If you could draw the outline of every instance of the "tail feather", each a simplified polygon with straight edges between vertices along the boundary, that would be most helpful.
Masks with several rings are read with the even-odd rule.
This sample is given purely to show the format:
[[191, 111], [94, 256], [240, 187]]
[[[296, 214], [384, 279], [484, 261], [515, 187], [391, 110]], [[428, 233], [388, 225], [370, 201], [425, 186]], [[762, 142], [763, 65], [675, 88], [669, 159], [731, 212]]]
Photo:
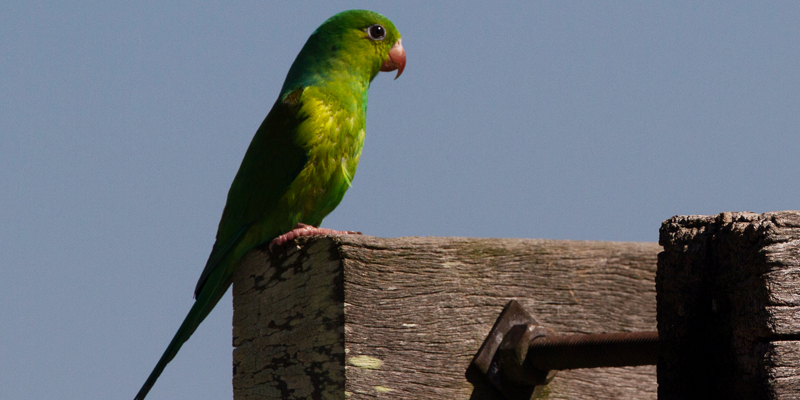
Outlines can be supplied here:
[[230, 281], [225, 282], [220, 282], [214, 287], [206, 287], [197, 299], [155, 367], [137, 394], [134, 400], [143, 400], [155, 383], [167, 365], [175, 356], [183, 345], [218, 302], [227, 290], [230, 285]]

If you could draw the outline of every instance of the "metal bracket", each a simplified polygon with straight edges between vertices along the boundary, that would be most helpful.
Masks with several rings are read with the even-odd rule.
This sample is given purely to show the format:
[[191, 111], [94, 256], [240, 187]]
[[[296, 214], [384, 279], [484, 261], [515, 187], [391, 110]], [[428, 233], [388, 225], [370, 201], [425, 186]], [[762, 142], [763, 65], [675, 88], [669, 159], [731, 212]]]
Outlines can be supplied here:
[[551, 330], [541, 327], [533, 317], [517, 302], [513, 300], [506, 305], [477, 354], [473, 359], [472, 363], [508, 400], [528, 400], [542, 390], [543, 386], [552, 380], [555, 376], [557, 371], [541, 371], [534, 368], [526, 368], [524, 361], [527, 354], [527, 346], [516, 346], [534, 338], [555, 333]]

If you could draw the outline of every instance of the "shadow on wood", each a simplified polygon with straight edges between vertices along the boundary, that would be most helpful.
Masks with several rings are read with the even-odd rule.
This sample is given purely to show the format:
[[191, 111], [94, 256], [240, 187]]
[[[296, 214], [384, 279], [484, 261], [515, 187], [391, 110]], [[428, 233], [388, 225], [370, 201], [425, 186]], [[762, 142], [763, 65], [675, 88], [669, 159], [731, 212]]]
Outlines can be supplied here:
[[800, 303], [800, 211], [783, 211], [762, 214], [746, 213], [724, 213], [713, 216], [678, 216], [665, 221], [661, 227], [660, 241], [665, 250], [659, 255], [657, 280], [658, 296], [658, 323], [661, 356], [658, 367], [659, 395], [660, 400], [721, 398], [730, 399], [796, 399], [800, 390], [800, 322], [797, 317]]

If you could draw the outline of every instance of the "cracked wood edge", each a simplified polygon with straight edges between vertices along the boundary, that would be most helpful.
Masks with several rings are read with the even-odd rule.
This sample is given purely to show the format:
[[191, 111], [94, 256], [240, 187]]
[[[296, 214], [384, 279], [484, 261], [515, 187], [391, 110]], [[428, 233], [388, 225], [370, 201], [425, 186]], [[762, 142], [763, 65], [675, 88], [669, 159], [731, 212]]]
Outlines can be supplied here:
[[800, 211], [781, 211], [759, 214], [746, 212], [726, 213], [709, 216], [677, 216], [663, 222], [659, 240], [665, 251], [659, 255], [657, 279], [659, 331], [662, 357], [658, 365], [659, 399], [674, 399], [720, 397], [738, 399], [771, 399], [794, 398], [800, 390], [800, 369], [790, 367], [786, 360], [797, 360], [797, 340], [800, 335], [800, 255]]

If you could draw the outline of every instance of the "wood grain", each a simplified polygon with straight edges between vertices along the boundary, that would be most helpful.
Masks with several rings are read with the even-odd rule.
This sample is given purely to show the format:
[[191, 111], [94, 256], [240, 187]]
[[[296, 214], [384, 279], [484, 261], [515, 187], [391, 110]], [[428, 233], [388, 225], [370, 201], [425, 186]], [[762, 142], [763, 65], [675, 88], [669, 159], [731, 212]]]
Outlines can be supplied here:
[[743, 399], [796, 399], [800, 390], [800, 375], [797, 368], [800, 313], [800, 211], [784, 211], [761, 214], [747, 213], [724, 213], [712, 216], [676, 216], [663, 223], [659, 240], [665, 250], [659, 255], [657, 281], [658, 297], [658, 325], [661, 349], [661, 358], [658, 366], [659, 398], [664, 400], [714, 398]]
[[[517, 239], [484, 239], [417, 237], [388, 239], [351, 235], [299, 239], [270, 254], [265, 248], [252, 251], [234, 276], [234, 399], [475, 399], [499, 399], [497, 393], [480, 379], [464, 377], [470, 362], [507, 301], [515, 298], [541, 323], [561, 333], [593, 333], [654, 330], [656, 326], [655, 271], [659, 245], [652, 243], [588, 242]], [[549, 399], [656, 399], [655, 366], [561, 371], [541, 395]]]

